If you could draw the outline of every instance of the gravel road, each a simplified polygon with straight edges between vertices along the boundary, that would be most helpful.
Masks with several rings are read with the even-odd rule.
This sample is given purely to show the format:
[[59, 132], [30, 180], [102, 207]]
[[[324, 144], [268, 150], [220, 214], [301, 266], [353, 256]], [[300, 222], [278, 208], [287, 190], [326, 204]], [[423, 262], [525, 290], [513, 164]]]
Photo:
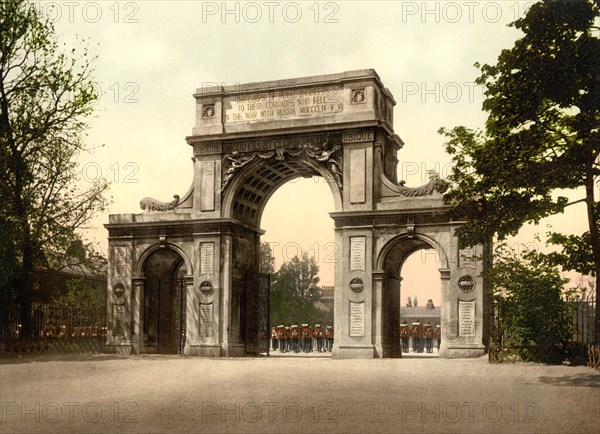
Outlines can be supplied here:
[[489, 365], [486, 358], [454, 360], [427, 358], [368, 360], [336, 360], [320, 357], [205, 358], [153, 355], [137, 356], [80, 355], [76, 356], [44, 356], [2, 359], [0, 365], [0, 433], [75, 432], [79, 433], [240, 432], [428, 432], [593, 433], [600, 427], [600, 373], [589, 368], [530, 364]]

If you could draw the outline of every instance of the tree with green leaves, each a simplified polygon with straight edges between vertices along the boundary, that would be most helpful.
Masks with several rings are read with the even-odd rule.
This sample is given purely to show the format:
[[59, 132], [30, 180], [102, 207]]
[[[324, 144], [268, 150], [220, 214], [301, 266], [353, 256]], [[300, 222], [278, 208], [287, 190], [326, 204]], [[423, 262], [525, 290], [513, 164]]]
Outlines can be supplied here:
[[[582, 202], [586, 204], [588, 232], [576, 241], [588, 243], [584, 251], [591, 255], [587, 259], [575, 258], [571, 240], [557, 236], [550, 240], [562, 243], [565, 262], [594, 264], [584, 270], [596, 276], [596, 299], [600, 299], [600, 238], [598, 226], [598, 202], [594, 195], [594, 188], [600, 174], [600, 35], [596, 22], [600, 16], [600, 6], [593, 0], [546, 0], [532, 5], [525, 16], [510, 24], [525, 33], [511, 48], [502, 51], [495, 65], [476, 65], [482, 73], [476, 82], [485, 88], [484, 109], [489, 115], [483, 132], [459, 126], [449, 130], [442, 128], [440, 132], [449, 138], [446, 149], [453, 159], [453, 170], [449, 178], [454, 186], [445, 198], [452, 205], [454, 217], [468, 222], [457, 231], [460, 245], [475, 245], [496, 237], [501, 240], [517, 233], [525, 222], [538, 222], [543, 218], [563, 211], [567, 206]], [[559, 193], [561, 189], [581, 192], [583, 198], [572, 201]], [[596, 303], [596, 344], [600, 346], [600, 303]]]
[[508, 248], [504, 243], [496, 248], [495, 264], [483, 274], [490, 281], [496, 305], [499, 312], [501, 330], [498, 331], [502, 338], [502, 345], [521, 346], [548, 346], [565, 344], [571, 339], [572, 333], [568, 306], [562, 299], [563, 289], [568, 280], [561, 277], [557, 269], [546, 262], [539, 252], [533, 250], [525, 251], [522, 255]]
[[269, 274], [271, 275], [275, 273], [275, 259], [271, 248], [268, 242], [261, 242], [260, 246], [259, 257], [259, 272], [263, 274]]
[[314, 257], [309, 256], [307, 252], [302, 252], [301, 257], [295, 256], [288, 261], [285, 261], [275, 275], [271, 287], [271, 317], [273, 323], [301, 322], [305, 321], [312, 322], [321, 320], [323, 314], [315, 308], [315, 303], [320, 297], [319, 279], [318, 275], [319, 267]]
[[78, 241], [77, 231], [106, 206], [104, 195], [108, 186], [103, 180], [79, 188], [80, 174], [76, 161], [81, 152], [90, 150], [82, 139], [97, 96], [92, 80], [94, 58], [89, 57], [87, 48], [72, 48], [67, 54], [61, 50], [52, 24], [32, 3], [22, 0], [3, 0], [0, 4], [0, 162], [2, 173], [0, 180], [1, 208], [0, 249], [3, 259], [0, 281], [0, 304], [8, 306], [16, 302], [21, 308], [22, 337], [28, 337], [31, 331], [30, 316], [31, 303], [34, 299], [33, 276], [34, 269], [60, 267], [91, 255], [81, 255], [77, 258], [70, 258], [67, 251]]

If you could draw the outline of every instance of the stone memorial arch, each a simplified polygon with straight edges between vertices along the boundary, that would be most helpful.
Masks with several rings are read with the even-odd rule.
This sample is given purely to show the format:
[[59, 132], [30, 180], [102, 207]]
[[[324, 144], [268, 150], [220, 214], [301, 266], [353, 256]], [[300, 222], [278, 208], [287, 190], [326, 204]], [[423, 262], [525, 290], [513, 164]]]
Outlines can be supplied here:
[[442, 197], [448, 185], [433, 171], [426, 185], [409, 187], [397, 179], [398, 153], [404, 143], [393, 131], [393, 96], [373, 70], [361, 70], [329, 75], [229, 86], [204, 87], [196, 92], [196, 124], [186, 141], [193, 151], [194, 182], [188, 192], [167, 203], [146, 197], [140, 201], [141, 213], [109, 216], [108, 350], [121, 353], [166, 352], [206, 356], [238, 356], [260, 352], [268, 341], [268, 277], [258, 274], [261, 215], [271, 195], [286, 182], [299, 177], [320, 176], [327, 180], [336, 208], [330, 213], [335, 225], [336, 255], [334, 314], [336, 333], [333, 357], [346, 358], [400, 357], [399, 343], [401, 267], [408, 256], [419, 249], [434, 249], [440, 261], [439, 275], [442, 291], [442, 357], [465, 357], [482, 355], [485, 349], [488, 309], [481, 273], [482, 264], [471, 256], [483, 253], [481, 245], [469, 253], [459, 251], [454, 233], [460, 222], [451, 221]]

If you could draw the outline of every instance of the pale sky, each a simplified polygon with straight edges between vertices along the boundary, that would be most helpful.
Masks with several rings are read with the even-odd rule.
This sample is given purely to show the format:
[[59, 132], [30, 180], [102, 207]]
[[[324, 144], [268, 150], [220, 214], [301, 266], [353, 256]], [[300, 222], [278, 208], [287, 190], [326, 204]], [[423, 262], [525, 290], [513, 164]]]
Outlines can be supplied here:
[[[222, 2], [180, 1], [147, 1], [119, 2], [111, 1], [42, 2], [40, 7], [54, 19], [57, 31], [68, 45], [77, 36], [88, 39], [98, 58], [95, 78], [102, 93], [87, 141], [104, 147], [81, 159], [88, 180], [101, 175], [112, 181], [110, 213], [139, 213], [139, 200], [148, 195], [168, 202], [174, 194], [184, 195], [192, 181], [191, 149], [184, 140], [191, 134], [195, 119], [195, 103], [192, 94], [206, 82], [229, 85], [374, 68], [397, 101], [394, 113], [395, 131], [406, 144], [399, 154], [399, 179], [405, 179], [410, 187], [427, 182], [426, 170], [437, 169], [443, 176], [448, 173], [448, 158], [443, 149], [444, 138], [437, 134], [438, 128], [462, 125], [480, 128], [486, 117], [481, 109], [482, 95], [473, 83], [478, 74], [474, 62], [494, 63], [502, 49], [511, 47], [520, 32], [505, 25], [522, 15], [529, 2], [509, 1], [424, 2], [420, 1], [318, 2], [228, 2], [225, 9]], [[307, 179], [283, 186], [268, 202], [262, 224], [266, 241], [280, 244], [274, 248], [279, 264], [285, 254], [293, 256], [296, 245], [319, 255], [322, 284], [333, 285], [333, 264], [323, 263], [333, 246], [333, 223], [327, 213], [333, 210], [332, 194], [324, 183]], [[403, 267], [402, 301], [416, 294], [422, 303], [432, 297], [439, 304], [439, 276], [436, 264], [423, 262], [422, 254]], [[522, 231], [519, 242], [532, 243], [534, 232], [545, 233], [548, 224], [565, 233], [580, 233], [586, 230], [585, 208], [581, 203], [564, 214]], [[102, 225], [108, 221], [108, 213], [95, 218], [89, 236], [106, 253], [107, 233]], [[574, 192], [571, 197], [582, 198], [584, 192]]]

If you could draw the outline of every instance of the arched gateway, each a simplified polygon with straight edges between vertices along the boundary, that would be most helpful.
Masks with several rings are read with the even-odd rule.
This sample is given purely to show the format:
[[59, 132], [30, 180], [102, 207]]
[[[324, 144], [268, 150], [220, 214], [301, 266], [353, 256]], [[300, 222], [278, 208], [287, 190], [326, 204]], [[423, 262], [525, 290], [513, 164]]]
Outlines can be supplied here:
[[[317, 175], [327, 179], [334, 199], [335, 238], [337, 245], [334, 317], [336, 329], [333, 357], [345, 358], [399, 357], [400, 351], [398, 332], [400, 321], [400, 267], [407, 257], [417, 249], [432, 248], [439, 254], [442, 295], [442, 357], [478, 356], [485, 352], [487, 307], [480, 263], [459, 250], [454, 233], [460, 222], [450, 221], [442, 196], [447, 186], [434, 172], [429, 183], [412, 189], [397, 181], [397, 152], [404, 144], [393, 130], [393, 96], [372, 69], [337, 74], [223, 87], [200, 88], [196, 94], [196, 124], [187, 142], [193, 149], [194, 182], [188, 193], [168, 203], [145, 197], [140, 203], [143, 213], [111, 215], [109, 225], [109, 323], [107, 348], [115, 352], [177, 352], [205, 356], [239, 356], [263, 350], [268, 343], [268, 278], [258, 274], [261, 215], [268, 200], [278, 187], [295, 178]], [[480, 246], [470, 254], [482, 254]]]

